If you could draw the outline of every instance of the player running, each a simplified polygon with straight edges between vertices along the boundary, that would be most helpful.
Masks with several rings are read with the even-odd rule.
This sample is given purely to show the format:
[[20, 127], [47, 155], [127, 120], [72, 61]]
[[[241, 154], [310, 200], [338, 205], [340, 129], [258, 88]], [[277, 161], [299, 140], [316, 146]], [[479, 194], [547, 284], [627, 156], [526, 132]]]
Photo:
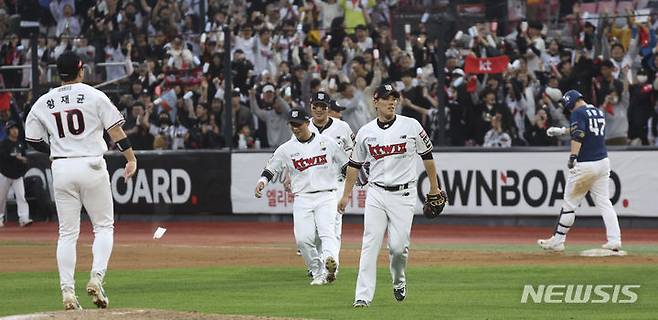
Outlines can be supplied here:
[[66, 51], [57, 59], [57, 68], [63, 85], [53, 89], [39, 98], [31, 108], [26, 121], [26, 139], [36, 150], [49, 153], [52, 160], [53, 187], [59, 222], [59, 237], [57, 245], [57, 258], [63, 301], [66, 310], [81, 309], [75, 294], [74, 272], [76, 263], [76, 246], [80, 229], [80, 208], [84, 206], [92, 223], [95, 236], [92, 249], [93, 257], [91, 276], [86, 288], [94, 304], [100, 308], [107, 308], [109, 301], [102, 287], [113, 245], [114, 212], [109, 176], [103, 154], [108, 149], [102, 135], [107, 132], [127, 160], [124, 172], [125, 179], [130, 178], [136, 171], [136, 159], [129, 141], [121, 126], [124, 122], [122, 115], [103, 92], [82, 83], [84, 75], [83, 62], [74, 52]]
[[546, 250], [557, 251], [563, 251], [566, 236], [575, 219], [575, 210], [588, 192], [592, 194], [595, 204], [601, 211], [607, 234], [607, 243], [601, 247], [618, 252], [621, 247], [621, 238], [620, 229], [616, 213], [609, 198], [609, 186], [610, 164], [605, 143], [605, 117], [602, 111], [584, 101], [582, 94], [575, 90], [569, 90], [563, 97], [562, 101], [566, 109], [572, 110], [571, 117], [571, 128], [563, 128], [552, 127], [547, 130], [547, 135], [552, 136], [571, 134], [571, 153], [568, 163], [568, 167], [570, 172], [564, 192], [564, 199], [554, 234], [551, 238], [537, 240], [538, 245]]
[[[339, 145], [330, 137], [312, 132], [309, 128], [310, 123], [308, 114], [302, 109], [292, 109], [289, 114], [289, 126], [295, 137], [277, 148], [272, 157], [268, 162], [255, 188], [255, 197], [260, 198], [267, 183], [286, 169], [290, 176], [292, 193], [296, 196], [293, 207], [294, 232], [297, 244], [305, 261], [307, 268], [311, 271], [313, 278], [311, 285], [322, 285], [335, 280], [335, 274], [339, 264], [337, 260], [339, 247], [336, 231], [337, 177], [339, 173], [346, 165], [348, 158]], [[315, 243], [316, 229], [322, 244], [322, 255], [318, 252]]]
[[389, 83], [379, 87], [374, 94], [374, 102], [378, 118], [363, 126], [357, 133], [354, 148], [348, 166], [343, 194], [338, 206], [338, 212], [344, 212], [361, 166], [366, 162], [370, 163], [369, 179], [364, 218], [364, 231], [354, 307], [367, 307], [373, 300], [376, 284], [377, 259], [385, 232], [388, 230], [391, 275], [393, 280], [393, 291], [396, 301], [403, 301], [406, 296], [406, 283], [405, 272], [410, 241], [410, 235], [416, 201], [416, 154], [421, 156], [430, 182], [430, 195], [437, 195], [442, 192], [438, 186], [435, 164], [432, 155], [432, 143], [420, 124], [416, 119], [394, 114], [401, 95]]

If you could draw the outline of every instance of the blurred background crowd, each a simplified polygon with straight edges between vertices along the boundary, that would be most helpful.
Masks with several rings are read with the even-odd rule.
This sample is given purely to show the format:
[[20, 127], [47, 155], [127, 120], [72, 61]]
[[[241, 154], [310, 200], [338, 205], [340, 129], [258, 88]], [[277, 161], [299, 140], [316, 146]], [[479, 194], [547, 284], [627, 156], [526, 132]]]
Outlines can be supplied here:
[[[452, 5], [447, 1], [361, 0], [226, 0], [0, 0], [0, 89], [0, 141], [6, 137], [4, 126], [10, 119], [21, 124], [32, 101], [30, 70], [19, 66], [32, 64], [31, 40], [16, 31], [19, 21], [38, 21], [37, 53], [39, 85], [46, 89], [58, 85], [55, 60], [66, 49], [78, 52], [86, 62], [86, 83], [101, 86], [127, 118], [125, 128], [136, 150], [276, 147], [290, 138], [286, 117], [289, 107], [308, 107], [311, 95], [318, 90], [328, 92], [335, 101], [332, 107], [355, 131], [375, 117], [371, 92], [381, 83], [393, 83], [402, 94], [398, 113], [418, 119], [436, 142], [439, 132], [445, 132], [445, 145], [499, 147], [564, 145], [566, 141], [545, 135], [549, 126], [569, 126], [568, 113], [559, 102], [564, 91], [575, 88], [606, 114], [606, 141], [612, 145], [654, 145], [657, 134], [656, 97], [658, 64], [657, 17], [651, 7], [653, 1], [540, 1], [553, 13], [547, 16], [544, 10], [534, 10], [526, 1], [491, 1], [506, 6], [523, 6], [520, 17], [490, 18], [451, 24], [447, 38], [436, 37], [434, 9]], [[505, 57], [504, 65], [495, 64], [492, 72], [467, 72], [466, 57], [485, 58]], [[407, 7], [426, 8], [424, 14], [411, 21], [393, 18]], [[225, 66], [225, 41], [230, 40], [230, 66]], [[225, 67], [231, 72], [231, 92], [226, 92]], [[226, 124], [224, 112], [232, 112], [232, 123]], [[439, 121], [440, 111], [444, 112], [446, 121]]]

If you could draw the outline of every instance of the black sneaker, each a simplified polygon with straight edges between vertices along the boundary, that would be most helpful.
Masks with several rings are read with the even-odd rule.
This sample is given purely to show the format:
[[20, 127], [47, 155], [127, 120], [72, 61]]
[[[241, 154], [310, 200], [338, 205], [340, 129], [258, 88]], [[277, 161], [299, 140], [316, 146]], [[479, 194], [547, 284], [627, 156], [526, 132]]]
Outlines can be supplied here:
[[406, 287], [403, 287], [399, 289], [395, 289], [394, 287], [393, 292], [394, 296], [397, 301], [401, 302], [405, 299], [406, 295]]
[[357, 300], [353, 305], [354, 308], [364, 308], [368, 307], [368, 303], [366, 301], [362, 300]]

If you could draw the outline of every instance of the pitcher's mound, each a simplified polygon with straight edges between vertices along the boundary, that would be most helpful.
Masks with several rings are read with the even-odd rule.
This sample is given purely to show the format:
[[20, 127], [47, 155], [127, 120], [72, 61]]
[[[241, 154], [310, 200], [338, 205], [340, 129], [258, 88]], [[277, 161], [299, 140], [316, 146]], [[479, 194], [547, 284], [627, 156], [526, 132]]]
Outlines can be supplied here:
[[138, 320], [175, 320], [184, 319], [207, 320], [275, 320], [294, 319], [292, 318], [280, 318], [252, 316], [207, 314], [195, 312], [183, 312], [163, 310], [141, 309], [113, 309], [101, 310], [97, 309], [95, 310], [67, 311], [48, 312], [38, 313], [27, 315], [19, 315], [0, 318], [0, 320], [75, 320], [93, 320], [91, 319], [106, 320], [133, 319]]
[[623, 256], [627, 255], [627, 252], [622, 250], [615, 251], [607, 249], [597, 248], [593, 249], [592, 249], [581, 251], [580, 255], [582, 256], [589, 257], [598, 257], [617, 256]]

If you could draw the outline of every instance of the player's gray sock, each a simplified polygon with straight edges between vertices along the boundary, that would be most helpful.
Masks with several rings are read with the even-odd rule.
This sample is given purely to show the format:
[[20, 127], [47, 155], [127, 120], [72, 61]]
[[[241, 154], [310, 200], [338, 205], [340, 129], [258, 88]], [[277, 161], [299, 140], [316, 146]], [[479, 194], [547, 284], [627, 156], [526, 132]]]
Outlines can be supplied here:
[[575, 211], [573, 210], [566, 211], [562, 208], [561, 210], [556, 227], [555, 232], [555, 237], [559, 239], [564, 240], [569, 230], [572, 226], [575, 220]]

